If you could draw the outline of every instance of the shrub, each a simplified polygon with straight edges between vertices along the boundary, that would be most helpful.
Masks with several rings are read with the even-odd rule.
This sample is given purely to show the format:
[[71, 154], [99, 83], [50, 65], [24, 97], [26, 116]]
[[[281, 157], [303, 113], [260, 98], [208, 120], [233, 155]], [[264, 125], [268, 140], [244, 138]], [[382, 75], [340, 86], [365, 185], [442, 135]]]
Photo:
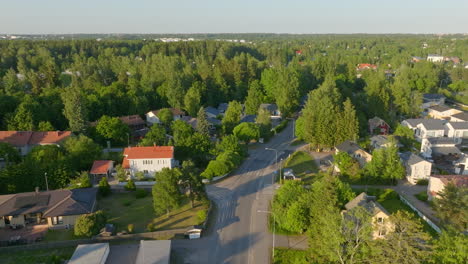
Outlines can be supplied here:
[[105, 215], [103, 211], [97, 211], [97, 212], [90, 214], [81, 215], [76, 221], [74, 228], [74, 233], [76, 236], [83, 237], [90, 237], [99, 233], [100, 229], [104, 226], [107, 220]]
[[131, 205], [133, 201], [131, 200], [124, 200], [122, 204], [125, 206], [130, 206]]
[[135, 196], [138, 199], [146, 197], [148, 193], [146, 190], [142, 189], [136, 189]]
[[127, 229], [129, 233], [133, 233], [134, 229], [134, 224], [128, 224]]
[[428, 196], [426, 191], [423, 191], [417, 194], [415, 194], [415, 197], [419, 200], [425, 202], [429, 201], [428, 200]]
[[201, 210], [197, 212], [197, 217], [200, 223], [202, 223], [206, 220], [207, 216], [207, 214], [206, 210]]
[[129, 191], [134, 191], [136, 190], [136, 186], [133, 180], [131, 179], [130, 178], [124, 188]]
[[154, 223], [149, 223], [147, 226], [147, 230], [150, 232], [152, 232], [156, 230], [156, 227]]
[[419, 185], [426, 185], [427, 186], [429, 182], [428, 179], [422, 179], [418, 180], [416, 184]]
[[138, 181], [143, 181], [145, 178], [145, 174], [142, 172], [137, 172], [136, 171], [135, 176]]
[[396, 192], [392, 189], [384, 189], [383, 192], [378, 195], [378, 200], [379, 202], [391, 199], [398, 199], [399, 197], [398, 193]]
[[111, 193], [111, 189], [106, 177], [104, 177], [100, 180], [99, 185], [99, 194], [105, 197], [106, 196], [107, 196]]

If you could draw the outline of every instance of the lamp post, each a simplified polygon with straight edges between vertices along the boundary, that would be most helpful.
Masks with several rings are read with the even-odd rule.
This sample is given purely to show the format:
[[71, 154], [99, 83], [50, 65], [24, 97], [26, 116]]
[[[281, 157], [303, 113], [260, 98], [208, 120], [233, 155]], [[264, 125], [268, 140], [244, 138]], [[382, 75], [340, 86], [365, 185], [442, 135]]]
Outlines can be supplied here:
[[272, 250], [272, 263], [274, 263], [274, 258], [275, 242], [275, 225], [276, 221], [275, 214], [273, 212], [269, 211], [261, 210], [256, 211], [259, 213], [265, 213], [273, 215], [274, 222], [273, 223], [273, 233]]
[[[275, 158], [276, 156], [275, 160], [278, 173], [280, 173], [278, 169], [278, 151], [277, 149], [269, 148], [265, 148], [265, 150], [270, 150], [275, 151]], [[274, 183], [274, 180], [271, 181]]]
[[46, 185], [46, 190], [49, 191], [48, 185], [47, 172], [44, 173]]

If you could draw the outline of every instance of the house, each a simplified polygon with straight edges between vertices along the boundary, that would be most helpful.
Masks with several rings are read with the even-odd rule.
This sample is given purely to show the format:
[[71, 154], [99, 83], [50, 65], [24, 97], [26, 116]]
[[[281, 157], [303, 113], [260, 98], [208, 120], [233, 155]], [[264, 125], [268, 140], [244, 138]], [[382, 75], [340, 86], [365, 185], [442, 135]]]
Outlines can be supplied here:
[[429, 182], [427, 190], [428, 200], [432, 200], [435, 198], [440, 198], [439, 193], [443, 191], [445, 187], [446, 186], [450, 183], [451, 183], [458, 187], [468, 187], [468, 175], [431, 175], [429, 179]]
[[377, 65], [365, 63], [362, 63], [357, 65], [357, 69], [358, 71], [371, 69], [374, 70], [375, 70], [377, 69]]
[[411, 61], [411, 62], [416, 63], [422, 61], [426, 60], [424, 59], [426, 58], [416, 56], [412, 56]]
[[75, 250], [71, 258], [67, 263], [70, 264], [105, 264], [109, 254], [110, 250], [109, 243], [95, 243], [91, 244], [79, 244]]
[[262, 104], [261, 103], [260, 108], [265, 109], [270, 112], [270, 117], [274, 117], [276, 118], [281, 116], [281, 112], [279, 110], [278, 106], [275, 104]]
[[127, 170], [130, 176], [135, 176], [135, 172], [142, 172], [148, 177], [153, 177], [156, 172], [160, 171], [164, 168], [173, 168], [176, 166], [176, 162], [174, 158], [174, 146], [151, 146], [149, 147], [133, 147], [125, 148], [123, 154], [124, 158], [122, 163], [122, 167]]
[[423, 103], [421, 107], [424, 109], [426, 109], [432, 106], [437, 105], [444, 105], [446, 97], [444, 95], [438, 94], [423, 94]]
[[411, 184], [416, 184], [419, 180], [428, 179], [431, 174], [432, 167], [432, 163], [423, 159], [423, 158], [410, 152], [405, 152], [400, 154], [400, 157], [406, 169], [406, 177], [407, 181]]
[[205, 108], [205, 111], [207, 118], [217, 118], [221, 113], [217, 110], [219, 109], [209, 106]]
[[[146, 114], [146, 121], [149, 125], [162, 123], [161, 122], [159, 119], [158, 114], [162, 109], [158, 110], [150, 111], [147, 113]], [[173, 120], [177, 120], [182, 119], [183, 116], [185, 116], [185, 112], [179, 109], [173, 108], [168, 108], [171, 112], [173, 116]]]
[[369, 133], [372, 134], [386, 135], [389, 134], [390, 130], [390, 126], [382, 119], [378, 117], [374, 117], [374, 118], [368, 120], [369, 129]]
[[445, 134], [445, 126], [446, 120], [432, 119], [405, 119], [401, 124], [413, 130], [416, 138], [420, 143], [423, 138], [438, 137], [443, 137]]
[[144, 120], [138, 115], [128, 115], [130, 116], [125, 116], [117, 117], [133, 131], [139, 130], [144, 128], [146, 124]]
[[102, 177], [110, 177], [114, 167], [114, 163], [112, 160], [96, 160], [95, 162], [94, 160], [92, 167], [90, 171], [90, 174], [96, 178], [97, 177], [101, 178]]
[[20, 193], [6, 196], [4, 195], [0, 196], [0, 201], [5, 200], [0, 205], [0, 227], [10, 226], [14, 228], [17, 226], [23, 226], [41, 224], [47, 224], [50, 229], [65, 228], [74, 225], [78, 217], [84, 214], [94, 213], [96, 206], [96, 200], [97, 188], [72, 189], [72, 190], [65, 189], [40, 192], [37, 187], [35, 192]]
[[196, 118], [189, 116], [184, 116], [180, 119], [190, 125], [193, 129], [196, 129], [197, 127], [197, 118]]
[[424, 138], [421, 143], [421, 155], [426, 158], [432, 158], [436, 156], [451, 156], [449, 155], [455, 156], [461, 154], [460, 150], [456, 147], [457, 144], [453, 138], [441, 137], [436, 138]]
[[227, 110], [229, 105], [228, 103], [220, 103], [218, 106], [217, 110], [218, 110], [220, 114], [224, 114]]
[[387, 233], [392, 231], [393, 227], [389, 219], [390, 215], [386, 209], [376, 201], [376, 196], [370, 196], [363, 192], [350, 201], [345, 205], [346, 210], [343, 213], [345, 217], [349, 214], [346, 214], [360, 206], [368, 211], [371, 215], [373, 227], [373, 235], [372, 233], [374, 239], [384, 238]]
[[468, 175], [468, 156], [467, 154], [463, 154], [462, 156], [461, 154], [461, 158], [453, 162], [454, 166], [455, 166], [454, 171], [457, 174]]
[[55, 145], [59, 146], [59, 144], [72, 135], [71, 131], [49, 131], [45, 132], [27, 131], [0, 131], [0, 142], [8, 143], [14, 147], [19, 151], [21, 155], [25, 156], [31, 151], [33, 147], [41, 145]]
[[447, 133], [447, 137], [455, 139], [455, 141], [459, 144], [464, 140], [468, 140], [468, 122], [464, 121], [466, 122], [450, 122], [446, 123]]
[[255, 123], [256, 121], [256, 117], [258, 116], [254, 115], [245, 115], [245, 117], [244, 115], [240, 121], [240, 123]]
[[335, 147], [336, 151], [336, 153], [342, 152], [346, 152], [347, 153], [352, 157], [356, 159], [363, 168], [372, 158], [372, 155], [367, 152], [360, 147], [357, 143], [350, 141], [346, 141], [342, 143]]
[[169, 264], [170, 262], [171, 244], [171, 240], [141, 240], [135, 264]]
[[[370, 145], [372, 149], [386, 148], [391, 146], [394, 141], [397, 147], [402, 147], [402, 146], [398, 141], [398, 137], [394, 136], [380, 135], [375, 135], [370, 138]], [[393, 138], [393, 142], [392, 141]]]
[[450, 122], [468, 122], [468, 112], [463, 112], [455, 114], [450, 117]]
[[452, 62], [454, 64], [459, 64], [461, 63], [461, 59], [459, 57], [453, 56], [451, 57], [445, 57], [445, 61], [448, 62]]
[[444, 62], [445, 58], [444, 56], [436, 54], [429, 54], [427, 57], [427, 61], [434, 62]]
[[448, 107], [444, 105], [436, 105], [428, 108], [427, 111], [429, 116], [436, 119], [443, 119], [447, 120], [450, 119], [451, 116], [455, 114], [461, 113], [462, 111], [452, 108]]

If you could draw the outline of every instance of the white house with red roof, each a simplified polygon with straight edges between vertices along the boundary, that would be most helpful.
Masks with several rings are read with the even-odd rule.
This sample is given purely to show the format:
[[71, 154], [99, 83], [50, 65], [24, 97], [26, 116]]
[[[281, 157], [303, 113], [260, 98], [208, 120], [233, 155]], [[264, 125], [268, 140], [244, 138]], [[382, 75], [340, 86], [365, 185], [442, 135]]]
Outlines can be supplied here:
[[128, 171], [131, 176], [134, 176], [136, 172], [143, 172], [145, 176], [154, 177], [155, 173], [160, 171], [164, 168], [173, 168], [176, 166], [176, 162], [174, 158], [174, 146], [151, 146], [149, 147], [133, 147], [125, 148], [123, 153], [124, 157], [122, 167]]
[[0, 131], [0, 142], [8, 143], [14, 147], [17, 148], [21, 155], [25, 156], [31, 151], [34, 146], [43, 145], [52, 145], [50, 144], [59, 145], [63, 141], [72, 135], [71, 131], [48, 131], [44, 132], [28, 131]]

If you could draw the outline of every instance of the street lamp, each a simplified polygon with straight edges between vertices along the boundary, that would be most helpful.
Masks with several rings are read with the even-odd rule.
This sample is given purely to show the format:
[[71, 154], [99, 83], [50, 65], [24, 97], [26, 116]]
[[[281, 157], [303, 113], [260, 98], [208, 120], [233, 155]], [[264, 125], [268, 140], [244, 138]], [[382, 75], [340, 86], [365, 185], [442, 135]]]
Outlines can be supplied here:
[[273, 212], [269, 211], [261, 210], [257, 210], [258, 213], [265, 213], [273, 215], [274, 222], [273, 225], [273, 233], [272, 250], [272, 263], [274, 263], [274, 258], [275, 242], [275, 225], [276, 221], [275, 214]]
[[47, 176], [47, 172], [45, 172], [44, 175], [45, 175], [46, 189], [48, 191], [49, 191], [48, 184]]
[[[276, 159], [275, 159], [277, 170], [278, 171], [279, 171], [278, 168], [278, 151], [277, 149], [269, 148], [265, 148], [265, 150], [270, 150], [275, 151]], [[274, 183], [274, 180], [271, 181]]]

